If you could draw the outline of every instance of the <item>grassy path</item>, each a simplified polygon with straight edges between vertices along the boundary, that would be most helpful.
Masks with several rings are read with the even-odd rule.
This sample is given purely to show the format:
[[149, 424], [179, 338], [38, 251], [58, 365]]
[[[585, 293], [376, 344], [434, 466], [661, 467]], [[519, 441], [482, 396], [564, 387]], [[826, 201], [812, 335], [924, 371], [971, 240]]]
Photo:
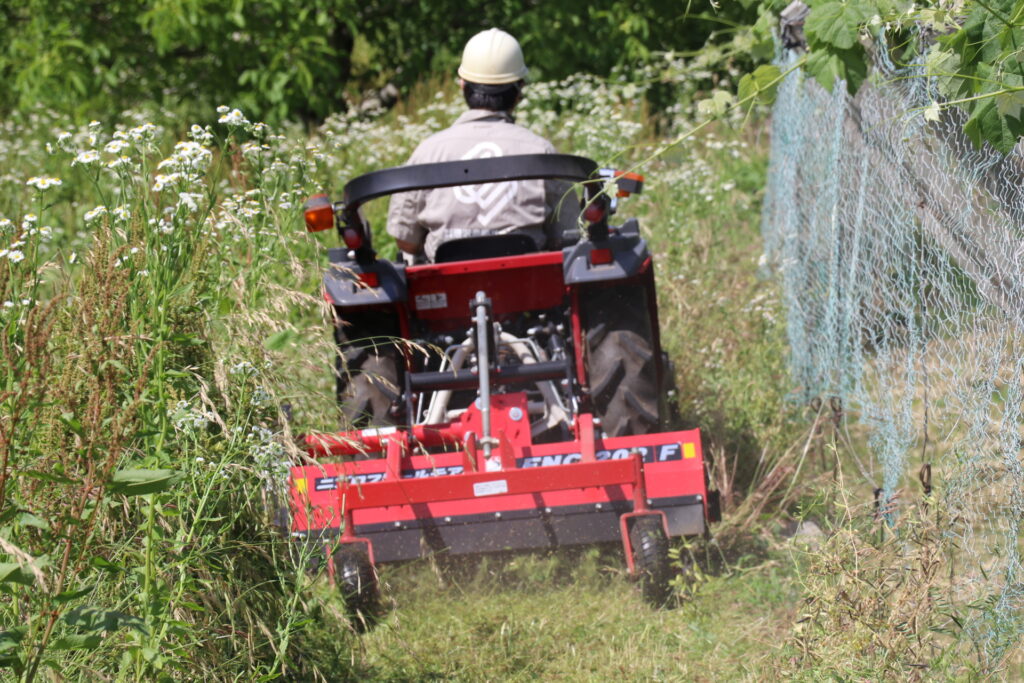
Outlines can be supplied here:
[[515, 681], [552, 680], [661, 680], [672, 681], [760, 679], [765, 660], [789, 632], [800, 590], [785, 560], [766, 559], [750, 569], [708, 579], [694, 598], [673, 609], [651, 609], [623, 575], [621, 556], [591, 552], [574, 558], [522, 556], [502, 568], [493, 562], [478, 562], [461, 578], [444, 577], [425, 564], [386, 571], [387, 592], [394, 604], [385, 621], [361, 639], [351, 661], [357, 677], [375, 680], [492, 680]]

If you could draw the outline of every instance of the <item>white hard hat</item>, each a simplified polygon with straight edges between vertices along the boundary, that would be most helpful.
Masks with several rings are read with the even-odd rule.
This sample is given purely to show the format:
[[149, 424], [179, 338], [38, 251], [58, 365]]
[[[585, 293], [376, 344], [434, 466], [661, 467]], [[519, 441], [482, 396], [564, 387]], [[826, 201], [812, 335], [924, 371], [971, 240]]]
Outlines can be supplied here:
[[528, 73], [519, 43], [513, 36], [499, 29], [493, 28], [478, 33], [469, 40], [464, 49], [458, 75], [466, 81], [481, 84], [493, 85], [514, 83], [525, 78]]

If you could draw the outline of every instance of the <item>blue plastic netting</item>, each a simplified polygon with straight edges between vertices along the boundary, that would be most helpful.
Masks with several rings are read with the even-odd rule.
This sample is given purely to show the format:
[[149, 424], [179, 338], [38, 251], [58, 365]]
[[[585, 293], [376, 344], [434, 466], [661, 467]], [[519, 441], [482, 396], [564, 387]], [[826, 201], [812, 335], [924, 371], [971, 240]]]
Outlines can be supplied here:
[[1024, 589], [1019, 528], [1024, 510], [1024, 419], [1024, 158], [1019, 147], [1008, 156], [973, 146], [963, 133], [964, 113], [951, 107], [931, 121], [924, 114], [935, 97], [928, 80], [915, 69], [881, 65], [853, 98], [840, 82], [831, 94], [797, 69], [782, 82], [773, 113], [771, 165], [762, 221], [767, 257], [781, 275], [787, 313], [792, 375], [803, 398], [840, 402], [846, 415], [862, 423], [873, 456], [861, 473], [880, 489], [883, 503], [921, 495], [916, 475], [923, 462], [933, 465], [936, 502], [949, 512], [950, 593], [968, 617], [963, 632], [988, 666], [996, 664], [1020, 637]]

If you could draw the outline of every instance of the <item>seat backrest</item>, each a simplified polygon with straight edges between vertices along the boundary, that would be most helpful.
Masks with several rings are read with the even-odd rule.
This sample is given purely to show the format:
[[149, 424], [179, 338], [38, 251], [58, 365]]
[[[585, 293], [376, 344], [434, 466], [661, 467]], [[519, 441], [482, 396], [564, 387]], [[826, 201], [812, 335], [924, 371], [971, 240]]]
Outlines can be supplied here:
[[537, 251], [537, 246], [533, 239], [528, 235], [520, 233], [508, 233], [457, 239], [444, 242], [438, 246], [434, 258], [434, 263], [440, 263], [520, 255]]

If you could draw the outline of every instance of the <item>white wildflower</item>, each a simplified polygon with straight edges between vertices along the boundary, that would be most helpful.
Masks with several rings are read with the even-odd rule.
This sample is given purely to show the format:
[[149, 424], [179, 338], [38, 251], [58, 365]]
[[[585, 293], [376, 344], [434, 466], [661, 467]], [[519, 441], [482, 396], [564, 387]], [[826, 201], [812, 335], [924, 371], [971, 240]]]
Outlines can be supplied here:
[[158, 163], [158, 170], [169, 168], [176, 170], [192, 170], [206, 166], [212, 158], [212, 153], [209, 149], [194, 141], [183, 141], [176, 144], [174, 154]]
[[126, 206], [122, 205], [114, 209], [112, 213], [117, 218], [123, 221], [127, 221], [130, 216], [130, 213]]
[[26, 186], [30, 186], [42, 191], [53, 187], [62, 185], [62, 181], [58, 178], [52, 177], [32, 177], [26, 182]]
[[15, 263], [21, 262], [24, 258], [24, 254], [19, 250], [16, 249], [8, 251], [6, 255], [9, 260]]
[[155, 134], [157, 130], [156, 126], [153, 124], [148, 122], [131, 129], [128, 133], [131, 138], [136, 141], [151, 139]]
[[202, 199], [202, 194], [183, 192], [179, 194], [179, 200], [178, 207], [184, 206], [190, 211], [194, 212], [198, 210], [198, 201]]
[[254, 374], [256, 370], [255, 366], [251, 363], [247, 361], [240, 361], [228, 370], [229, 374], [236, 375], [245, 375]]
[[84, 219], [87, 223], [92, 221], [107, 213], [107, 209], [104, 205], [100, 205], [88, 211], [84, 215]]
[[72, 165], [89, 165], [99, 161], [100, 157], [96, 151], [92, 150], [88, 150], [79, 153], [72, 162]]
[[117, 154], [130, 145], [129, 143], [122, 139], [115, 139], [105, 145], [104, 150], [106, 153]]
[[230, 125], [244, 125], [249, 123], [240, 110], [236, 108], [227, 113], [222, 115], [218, 120], [218, 122]]
[[213, 141], [214, 137], [213, 133], [207, 128], [202, 127], [197, 124], [192, 124], [189, 135], [194, 140], [203, 144], [209, 144]]
[[169, 174], [160, 174], [156, 176], [153, 190], [158, 192], [162, 190], [167, 186], [180, 180], [180, 173], [171, 173]]
[[223, 105], [222, 105], [217, 107], [216, 111], [220, 114], [227, 114], [230, 110], [229, 106]]

